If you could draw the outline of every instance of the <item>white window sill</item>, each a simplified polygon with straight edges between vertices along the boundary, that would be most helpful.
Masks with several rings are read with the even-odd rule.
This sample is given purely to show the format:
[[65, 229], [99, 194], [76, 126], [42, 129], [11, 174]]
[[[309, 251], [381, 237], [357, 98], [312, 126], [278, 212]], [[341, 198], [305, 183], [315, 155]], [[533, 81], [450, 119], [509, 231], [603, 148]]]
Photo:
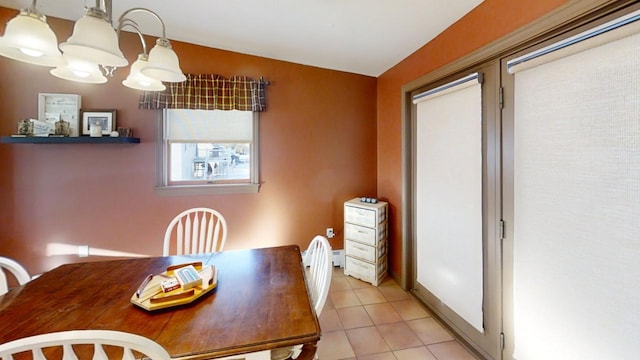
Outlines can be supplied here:
[[156, 186], [154, 190], [156, 194], [163, 196], [179, 196], [202, 195], [236, 194], [243, 194], [258, 193], [260, 184], [220, 184], [218, 185], [192, 185], [170, 186]]

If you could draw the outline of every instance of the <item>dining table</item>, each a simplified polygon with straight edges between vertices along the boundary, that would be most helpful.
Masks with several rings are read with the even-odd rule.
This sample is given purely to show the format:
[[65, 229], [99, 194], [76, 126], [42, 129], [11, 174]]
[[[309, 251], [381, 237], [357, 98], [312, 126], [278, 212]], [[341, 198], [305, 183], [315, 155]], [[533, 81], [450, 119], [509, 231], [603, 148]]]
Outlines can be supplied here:
[[[255, 249], [233, 250], [207, 254], [152, 257], [71, 263], [59, 266], [0, 297], [0, 343], [40, 334], [60, 331], [88, 329], [115, 330], [137, 334], [153, 340], [165, 348], [173, 359], [213, 359], [302, 345], [302, 352], [298, 359], [313, 359], [321, 333], [320, 325], [309, 295], [299, 246], [290, 245]], [[209, 292], [190, 303], [158, 309], [148, 310], [132, 303], [132, 298], [147, 276], [165, 272], [169, 267], [201, 261], [203, 266], [213, 265], [217, 271], [217, 285]]]

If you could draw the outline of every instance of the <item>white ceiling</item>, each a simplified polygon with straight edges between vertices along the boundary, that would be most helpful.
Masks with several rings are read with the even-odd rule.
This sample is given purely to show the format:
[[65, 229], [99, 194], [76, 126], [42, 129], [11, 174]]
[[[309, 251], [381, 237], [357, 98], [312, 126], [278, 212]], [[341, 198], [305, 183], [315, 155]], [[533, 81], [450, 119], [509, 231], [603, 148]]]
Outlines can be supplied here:
[[[377, 77], [428, 42], [483, 1], [480, 0], [201, 0], [113, 0], [113, 18], [117, 19], [125, 10], [136, 7], [144, 7], [152, 10], [162, 18], [166, 25], [166, 34], [169, 39], [291, 62]], [[75, 21], [85, 13], [85, 6], [95, 7], [96, 0], [40, 0], [37, 4], [37, 9], [46, 15]], [[131, 18], [138, 22], [143, 33], [156, 36], [162, 35], [160, 23], [152, 16], [144, 13], [132, 13]], [[30, 7], [32, 0], [0, 0], [0, 6], [17, 9]], [[57, 39], [61, 43], [67, 39]]]

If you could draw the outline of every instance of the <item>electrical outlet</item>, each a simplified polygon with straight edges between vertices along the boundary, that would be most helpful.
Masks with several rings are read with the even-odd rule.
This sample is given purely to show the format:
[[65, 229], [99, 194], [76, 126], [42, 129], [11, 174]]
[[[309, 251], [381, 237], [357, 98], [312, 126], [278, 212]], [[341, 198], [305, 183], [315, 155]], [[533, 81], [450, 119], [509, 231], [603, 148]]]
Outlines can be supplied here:
[[326, 231], [326, 237], [329, 238], [329, 239], [334, 237], [335, 236], [334, 229], [332, 228], [327, 228]]

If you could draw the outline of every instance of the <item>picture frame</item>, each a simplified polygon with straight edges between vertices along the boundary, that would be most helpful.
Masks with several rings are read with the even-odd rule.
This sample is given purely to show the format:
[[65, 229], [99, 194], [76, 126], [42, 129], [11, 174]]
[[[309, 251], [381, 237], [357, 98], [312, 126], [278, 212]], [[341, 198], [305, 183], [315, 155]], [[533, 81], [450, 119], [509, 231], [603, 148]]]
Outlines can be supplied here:
[[79, 136], [80, 130], [79, 124], [81, 103], [81, 96], [77, 94], [47, 93], [38, 93], [38, 120], [43, 122], [50, 123], [50, 134], [55, 134], [55, 122], [64, 121], [69, 123], [69, 136], [75, 137]]
[[82, 110], [82, 121], [81, 123], [82, 135], [90, 135], [90, 129], [91, 125], [97, 123], [102, 126], [102, 136], [109, 136], [111, 132], [116, 130], [116, 110]]

